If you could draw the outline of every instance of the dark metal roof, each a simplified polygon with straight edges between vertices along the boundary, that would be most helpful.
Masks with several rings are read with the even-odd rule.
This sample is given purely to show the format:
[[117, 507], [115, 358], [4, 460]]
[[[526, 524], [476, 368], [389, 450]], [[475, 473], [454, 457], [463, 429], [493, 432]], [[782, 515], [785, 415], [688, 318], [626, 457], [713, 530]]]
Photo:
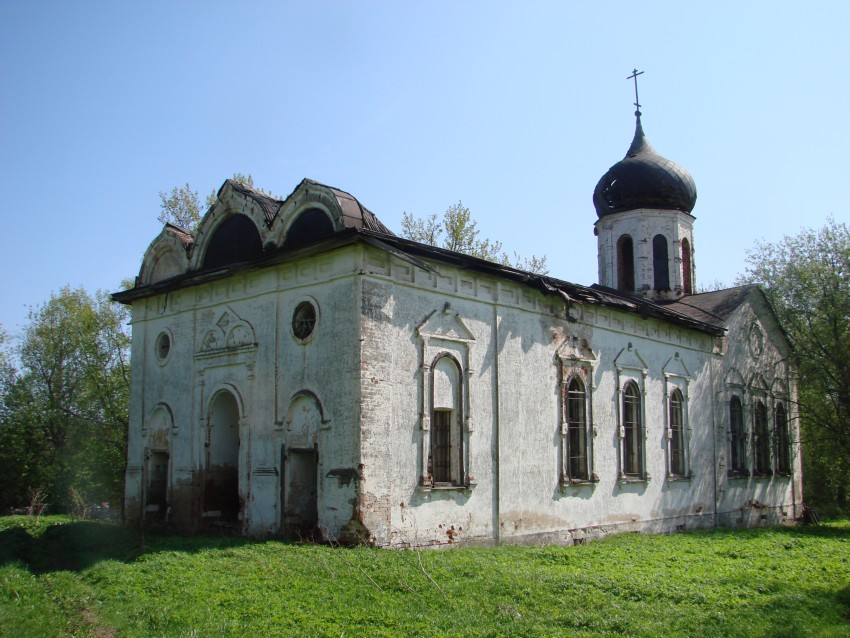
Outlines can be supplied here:
[[686, 296], [671, 302], [659, 302], [663, 307], [698, 321], [718, 326], [724, 326], [729, 318], [753, 292], [760, 289], [755, 285], [745, 285], [732, 288]]
[[594, 191], [593, 200], [597, 214], [600, 218], [606, 215], [642, 208], [653, 209], [680, 210], [690, 214], [695, 205], [697, 197], [696, 187], [693, 179], [687, 170], [657, 153], [644, 135], [639, 112], [636, 112], [636, 131], [630, 147], [623, 160], [611, 166], [598, 182]]
[[252, 199], [258, 203], [263, 211], [267, 226], [271, 226], [279, 211], [284, 202], [249, 186], [245, 184], [232, 179], [227, 179], [218, 193], [226, 186], [230, 185], [232, 189]]

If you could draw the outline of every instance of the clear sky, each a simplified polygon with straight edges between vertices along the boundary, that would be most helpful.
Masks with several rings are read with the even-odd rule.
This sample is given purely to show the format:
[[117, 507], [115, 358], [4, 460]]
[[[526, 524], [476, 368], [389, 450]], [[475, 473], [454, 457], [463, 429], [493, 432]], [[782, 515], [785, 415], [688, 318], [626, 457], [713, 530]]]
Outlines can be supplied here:
[[115, 290], [122, 279], [137, 274], [145, 249], [158, 232], [159, 192], [189, 182], [203, 198], [236, 171], [252, 175], [256, 186], [285, 197], [304, 176], [347, 190], [397, 232], [404, 210], [419, 215], [440, 212], [460, 200], [472, 210], [483, 236], [501, 241], [510, 253], [547, 255], [552, 276], [587, 285], [597, 281], [592, 189], [609, 166], [623, 157], [634, 132], [632, 68], [643, 70], [639, 85], [645, 133], [658, 152], [688, 168], [697, 183], [695, 239], [697, 283], [733, 282], [756, 238], [774, 242], [804, 226], [821, 227], [829, 215], [850, 222], [850, 111], [850, 2], [467, 2], [449, 1], [409, 2], [53, 2], [0, 0], [0, 270], [0, 325], [19, 334], [29, 306], [39, 304], [64, 285]]

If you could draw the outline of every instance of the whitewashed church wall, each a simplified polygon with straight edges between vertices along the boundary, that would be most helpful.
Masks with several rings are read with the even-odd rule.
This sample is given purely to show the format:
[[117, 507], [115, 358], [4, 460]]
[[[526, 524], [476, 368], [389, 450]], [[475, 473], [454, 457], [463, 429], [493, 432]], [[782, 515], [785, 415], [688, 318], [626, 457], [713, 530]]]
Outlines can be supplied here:
[[[579, 322], [565, 321], [562, 301], [511, 283], [499, 282], [443, 267], [434, 275], [403, 264], [401, 275], [391, 269], [397, 262], [387, 260], [382, 269], [372, 268], [374, 276], [363, 280], [363, 520], [378, 544], [428, 544], [499, 539], [565, 540], [570, 530], [616, 526], [702, 526], [713, 509], [713, 459], [711, 387], [708, 372], [712, 342], [706, 335], [602, 308], [574, 307], [571, 311]], [[422, 340], [415, 331], [430, 315], [445, 311], [469, 329], [470, 408], [474, 431], [470, 436], [470, 468], [476, 484], [468, 489], [424, 489], [418, 483], [423, 462], [422, 439]], [[593, 352], [593, 469], [599, 480], [596, 484], [562, 486], [559, 481], [561, 404], [558, 352], [569, 335], [587, 340]], [[630, 345], [645, 360], [646, 376], [635, 370], [622, 372], [640, 379], [645, 390], [646, 460], [650, 480], [640, 483], [623, 483], [618, 475], [620, 406], [615, 358]], [[691, 418], [688, 442], [694, 479], [668, 481], [664, 367], [678, 353], [690, 372], [687, 389]]]
[[[555, 324], [548, 331], [554, 334], [572, 332], [587, 340], [594, 352], [592, 398], [592, 463], [597, 482], [560, 484], [558, 470], [562, 461], [559, 446], [560, 402], [556, 392], [557, 377], [552, 363], [556, 342], [550, 348], [525, 352], [519, 339], [508, 342], [500, 355], [507, 365], [549, 371], [545, 378], [532, 378], [524, 371], [504, 380], [504, 393], [521, 385], [525, 388], [521, 402], [505, 407], [501, 422], [502, 453], [500, 467], [501, 539], [566, 540], [571, 529], [580, 537], [590, 530], [612, 528], [641, 529], [650, 524], [673, 530], [679, 525], [702, 526], [709, 524], [703, 519], [712, 511], [712, 460], [710, 406], [710, 385], [705, 374], [710, 356], [706, 349], [666, 343], [654, 339], [592, 326], [569, 324], [540, 317], [537, 321]], [[667, 396], [671, 389], [665, 382], [664, 367], [677, 353], [691, 372], [687, 385], [689, 423], [688, 442], [691, 479], [668, 479]], [[645, 480], [625, 479], [621, 475], [622, 387], [631, 379], [641, 388], [643, 405]], [[519, 324], [523, 320], [511, 309], [504, 309], [506, 325]], [[638, 320], [649, 333], [655, 332], [654, 320]], [[530, 416], [526, 406], [546, 406]], [[618, 371], [617, 362], [641, 368], [626, 367]]]
[[[357, 485], [350, 473], [357, 464], [357, 423], [360, 373], [356, 365], [359, 327], [352, 294], [355, 265], [353, 248], [259, 271], [238, 274], [222, 280], [135, 302], [133, 310], [133, 385], [126, 498], [128, 518], [135, 521], [142, 515], [146, 450], [153, 445], [169, 453], [169, 501], [172, 505], [169, 522], [190, 530], [203, 524], [201, 496], [206, 453], [206, 427], [211, 402], [218, 391], [233, 393], [240, 407], [239, 442], [239, 485], [242, 531], [257, 535], [278, 532], [281, 522], [281, 476], [285, 446], [318, 448], [318, 523], [334, 534], [351, 518]], [[319, 315], [313, 335], [302, 342], [292, 335], [292, 312], [305, 299], [317, 305]], [[292, 432], [286, 415], [294, 400], [307, 395], [321, 417], [311, 418], [310, 432]], [[158, 405], [168, 406], [174, 423], [168, 438], [151, 442], [146, 422]], [[170, 351], [164, 359], [157, 357], [157, 340], [160, 334], [169, 334]]]
[[[465, 299], [446, 287], [448, 281], [421, 273], [425, 283], [422, 287], [370, 277], [362, 279], [362, 432], [361, 439], [363, 484], [361, 498], [363, 521], [377, 544], [399, 546], [428, 545], [472, 538], [491, 539], [493, 520], [493, 466], [496, 448], [491, 436], [493, 429], [492, 308], [474, 299]], [[426, 472], [423, 450], [423, 413], [430, 375], [421, 365], [431, 365], [436, 354], [447, 352], [459, 359], [468, 380], [468, 400], [464, 416], [471, 418], [469, 473], [476, 484], [470, 488], [429, 489], [420, 485], [421, 476]], [[416, 328], [427, 327], [429, 317], [435, 320], [445, 318], [444, 337], [419, 335]]]

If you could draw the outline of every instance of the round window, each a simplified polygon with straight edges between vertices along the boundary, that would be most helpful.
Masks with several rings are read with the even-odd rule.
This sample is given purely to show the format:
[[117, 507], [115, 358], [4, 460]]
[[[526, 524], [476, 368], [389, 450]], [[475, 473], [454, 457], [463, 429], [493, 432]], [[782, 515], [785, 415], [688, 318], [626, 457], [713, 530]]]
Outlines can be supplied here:
[[158, 336], [155, 347], [156, 355], [160, 361], [164, 361], [169, 356], [171, 345], [171, 339], [168, 333], [164, 332]]
[[292, 324], [293, 333], [299, 339], [306, 339], [313, 332], [316, 321], [316, 308], [309, 302], [302, 302], [296, 308], [293, 315]]

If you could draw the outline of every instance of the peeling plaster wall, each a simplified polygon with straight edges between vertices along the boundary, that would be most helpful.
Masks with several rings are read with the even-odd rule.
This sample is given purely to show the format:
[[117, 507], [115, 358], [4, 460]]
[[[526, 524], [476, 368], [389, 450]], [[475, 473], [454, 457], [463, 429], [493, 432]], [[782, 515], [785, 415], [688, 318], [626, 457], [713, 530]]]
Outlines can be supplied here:
[[[716, 432], [726, 427], [725, 414], [718, 408], [716, 380], [726, 361], [715, 339], [703, 333], [601, 307], [575, 306], [569, 310], [574, 320], [566, 320], [563, 302], [522, 286], [437, 264], [432, 274], [378, 251], [366, 252], [361, 304], [362, 436], [361, 519], [375, 544], [397, 546], [490, 542], [567, 542], [617, 531], [670, 531], [714, 526], [716, 498], [725, 503], [754, 499], [778, 512], [793, 503], [791, 480], [778, 477], [770, 489], [744, 484], [735, 497], [715, 491], [724, 484], [716, 464], [721, 447]], [[469, 435], [469, 466], [475, 485], [465, 488], [424, 490], [419, 480], [424, 464], [422, 413], [427, 386], [421, 366], [431, 364], [416, 329], [441, 313], [457, 318], [470, 331], [468, 389], [472, 431]], [[563, 484], [559, 481], [561, 412], [559, 352], [570, 336], [587, 341], [592, 351], [592, 460], [596, 483]], [[646, 480], [625, 481], [621, 475], [622, 386], [631, 378], [642, 388]], [[686, 438], [688, 478], [668, 477], [668, 397], [675, 385], [686, 397]], [[766, 519], [750, 518], [745, 524], [763, 524]], [[742, 328], [732, 325], [733, 341]]]
[[[170, 453], [168, 523], [185, 530], [197, 530], [215, 519], [202, 513], [204, 476], [207, 463], [207, 427], [210, 405], [217, 392], [231, 392], [239, 405], [239, 459], [240, 531], [257, 536], [279, 532], [281, 523], [281, 480], [286, 447], [315, 447], [318, 451], [318, 524], [334, 535], [351, 519], [356, 486], [340, 468], [348, 470], [357, 466], [357, 428], [359, 409], [358, 330], [357, 311], [352, 293], [356, 276], [355, 249], [346, 249], [261, 270], [238, 273], [228, 278], [133, 302], [133, 368], [127, 480], [125, 501], [128, 521], [139, 522], [144, 518], [145, 454], [151, 446], [149, 420], [157, 406], [167, 405], [174, 418], [167, 444]], [[287, 414], [292, 402], [307, 396], [320, 408], [321, 416], [313, 420], [308, 432], [293, 432]], [[291, 330], [294, 307], [308, 299], [319, 309], [314, 333], [304, 341], [295, 338]], [[169, 334], [170, 351], [163, 359], [157, 355], [157, 340], [161, 334]]]
[[[210, 406], [217, 392], [231, 392], [239, 405], [239, 491], [241, 511], [236, 530], [250, 535], [284, 534], [298, 504], [287, 496], [287, 471], [316, 451], [315, 516], [325, 538], [395, 547], [504, 542], [574, 542], [618, 531], [670, 531], [715, 525], [752, 525], [783, 521], [799, 515], [800, 463], [796, 446], [791, 477], [730, 478], [724, 473], [728, 448], [728, 371], [733, 368], [747, 379], [764, 379], [765, 396], [796, 396], [795, 378], [782, 359], [785, 341], [756, 296], [731, 318], [729, 339], [719, 340], [700, 332], [600, 306], [572, 305], [524, 285], [436, 262], [427, 270], [378, 248], [360, 244], [156, 296], [133, 303], [133, 372], [125, 515], [132, 522], [162, 520], [183, 530], [197, 530], [217, 521], [202, 509]], [[460, 366], [461, 458], [457, 485], [435, 484], [430, 478], [431, 366], [444, 355]], [[562, 385], [574, 366], [589, 368], [592, 482], [571, 482], [563, 478], [564, 458]], [[639, 385], [643, 405], [645, 478], [625, 481], [621, 457], [622, 389], [630, 379]], [[686, 399], [687, 478], [668, 477], [668, 398], [675, 385]], [[168, 512], [154, 514], [144, 502], [150, 450], [168, 452]], [[303, 340], [293, 336], [292, 316], [303, 301], [313, 303], [319, 313], [313, 333]], [[762, 354], [753, 357], [747, 344], [753, 324], [764, 336]], [[789, 401], [789, 422], [797, 432], [796, 407]], [[161, 346], [164, 333], [171, 348], [163, 355]], [[787, 392], [776, 383], [787, 378]]]

